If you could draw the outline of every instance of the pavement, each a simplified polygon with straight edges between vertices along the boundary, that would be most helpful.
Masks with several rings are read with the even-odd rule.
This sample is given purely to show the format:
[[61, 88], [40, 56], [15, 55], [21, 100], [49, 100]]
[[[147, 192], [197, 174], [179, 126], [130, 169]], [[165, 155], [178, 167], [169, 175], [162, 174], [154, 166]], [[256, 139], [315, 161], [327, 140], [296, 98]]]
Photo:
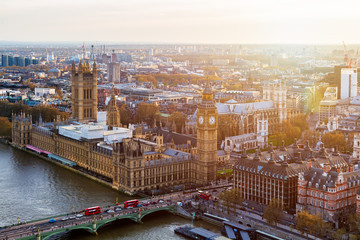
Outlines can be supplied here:
[[[70, 214], [66, 214], [58, 217], [51, 217], [37, 221], [29, 222], [24, 222], [20, 224], [6, 227], [0, 228], [0, 240], [5, 239], [7, 240], [30, 236], [34, 236], [38, 234], [38, 232], [43, 233], [43, 232], [54, 231], [61, 228], [66, 228], [87, 223], [94, 222], [95, 220], [99, 220], [112, 218], [117, 216], [130, 214], [132, 213], [139, 212], [139, 207], [143, 210], [148, 210], [155, 208], [176, 204], [178, 202], [190, 201], [194, 196], [198, 194], [198, 192], [195, 188], [194, 191], [186, 193], [181, 192], [168, 194], [154, 197], [147, 199], [139, 199], [139, 204], [146, 202], [159, 201], [157, 200], [162, 199], [165, 201], [163, 203], [151, 204], [147, 206], [136, 207], [132, 209], [125, 209], [123, 205], [124, 204], [105, 207], [102, 208], [100, 214], [87, 216], [76, 217], [77, 213], [78, 214], [84, 214], [84, 211], [74, 213]], [[204, 191], [216, 189], [223, 189], [228, 186], [226, 184], [219, 186], [211, 186], [206, 188], [202, 188]], [[116, 211], [113, 213], [109, 213], [106, 211], [110, 209], [113, 210], [119, 206], [123, 209], [120, 211]], [[71, 216], [75, 216], [75, 218], [73, 219], [62, 220], [63, 217], [69, 217]], [[49, 220], [53, 218], [57, 221], [49, 224]]]

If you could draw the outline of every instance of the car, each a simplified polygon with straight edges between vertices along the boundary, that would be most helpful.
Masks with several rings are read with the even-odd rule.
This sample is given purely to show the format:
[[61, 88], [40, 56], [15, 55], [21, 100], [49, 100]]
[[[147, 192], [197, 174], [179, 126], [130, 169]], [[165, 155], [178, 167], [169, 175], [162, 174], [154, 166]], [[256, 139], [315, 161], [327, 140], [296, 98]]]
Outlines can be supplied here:
[[132, 208], [134, 207], [131, 206], [127, 207], [127, 209], [134, 209]]
[[240, 207], [240, 210], [245, 211], [246, 211], [246, 208], [244, 207]]
[[243, 222], [242, 221], [238, 221], [239, 224], [243, 224]]
[[56, 219], [51, 219], [50, 218], [49, 223], [53, 223], [56, 222]]
[[165, 201], [161, 199], [157, 201], [159, 202], [157, 203], [163, 203]]
[[80, 218], [84, 216], [82, 214], [78, 214], [77, 213], [76, 218]]
[[63, 217], [61, 220], [61, 221], [65, 221], [69, 219], [68, 217]]
[[157, 201], [152, 201], [149, 203], [153, 205], [157, 204]]
[[147, 202], [143, 203], [143, 206], [148, 206], [149, 204], [150, 203]]
[[114, 210], [110, 209], [106, 211], [108, 212], [106, 213], [114, 213]]
[[116, 207], [115, 206], [114, 211], [121, 211], [123, 209], [120, 207]]
[[251, 225], [250, 224], [246, 224], [246, 226], [251, 228]]
[[248, 206], [248, 203], [247, 202], [243, 202], [243, 205]]

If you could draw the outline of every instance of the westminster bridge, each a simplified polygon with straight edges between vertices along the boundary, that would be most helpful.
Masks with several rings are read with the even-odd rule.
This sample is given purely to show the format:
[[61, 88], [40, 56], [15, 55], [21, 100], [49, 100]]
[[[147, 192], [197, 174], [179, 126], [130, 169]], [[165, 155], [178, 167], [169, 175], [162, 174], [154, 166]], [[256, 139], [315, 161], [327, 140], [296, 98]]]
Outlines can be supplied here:
[[[176, 212], [176, 206], [170, 200], [162, 203], [152, 204], [146, 206], [142, 206], [130, 209], [122, 208], [118, 211], [114, 211], [113, 209], [117, 208], [121, 205], [101, 209], [102, 212], [96, 215], [84, 216], [77, 215], [76, 213], [59, 215], [60, 216], [54, 216], [25, 223], [14, 225], [0, 229], [0, 239], [13, 240], [11, 239], [32, 240], [43, 240], [48, 239], [52, 236], [63, 233], [75, 230], [83, 230], [97, 235], [99, 230], [105, 226], [122, 219], [128, 219], [136, 222], [141, 223], [142, 218], [155, 212], [164, 211]], [[72, 216], [72, 218], [68, 217]]]

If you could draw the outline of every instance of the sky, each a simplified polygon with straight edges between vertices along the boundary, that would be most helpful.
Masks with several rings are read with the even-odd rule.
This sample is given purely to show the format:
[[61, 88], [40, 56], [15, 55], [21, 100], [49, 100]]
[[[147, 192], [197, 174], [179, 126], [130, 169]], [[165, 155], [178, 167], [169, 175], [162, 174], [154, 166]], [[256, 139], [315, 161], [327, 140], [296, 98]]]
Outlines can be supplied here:
[[358, 44], [360, 40], [360, 33], [359, 29], [360, 17], [359, 11], [360, 1], [350, 0], [336, 1], [328, 0], [180, 0], [34, 0], [0, 0], [0, 41], [14, 41], [27, 42], [38, 41], [45, 42], [52, 41], [56, 42], [89, 41], [127, 43], [155, 43], [224, 44], [340, 44], [344, 41], [349, 44]]

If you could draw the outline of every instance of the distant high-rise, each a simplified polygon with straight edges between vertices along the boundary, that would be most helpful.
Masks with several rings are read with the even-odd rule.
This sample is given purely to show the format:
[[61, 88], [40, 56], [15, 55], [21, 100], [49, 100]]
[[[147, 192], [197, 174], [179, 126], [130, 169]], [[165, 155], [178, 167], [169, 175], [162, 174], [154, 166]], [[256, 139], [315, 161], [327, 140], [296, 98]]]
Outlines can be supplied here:
[[340, 94], [340, 99], [342, 99], [357, 96], [357, 69], [355, 68], [342, 68], [341, 71], [341, 87], [339, 92]]
[[8, 66], [13, 66], [14, 64], [14, 57], [9, 55], [8, 58]]
[[270, 56], [270, 66], [278, 66], [278, 56], [274, 54]]
[[8, 67], [8, 56], [6, 55], [2, 55], [2, 66], [4, 67]]
[[31, 65], [32, 63], [32, 59], [30, 58], [25, 58], [25, 66]]
[[20, 56], [16, 56], [15, 58], [14, 56], [14, 62], [16, 66], [24, 67], [25, 65], [25, 58]]
[[108, 81], [111, 82], [120, 82], [121, 74], [121, 65], [120, 63], [112, 62], [108, 64], [107, 73], [108, 71]]
[[120, 63], [116, 62], [117, 56], [116, 58], [116, 53], [112, 53], [111, 58], [111, 62], [107, 64], [108, 81], [111, 82], [120, 82], [121, 72], [121, 67]]
[[154, 55], [154, 50], [155, 49], [151, 48], [149, 50], [149, 55], [152, 56]]
[[39, 60], [37, 59], [27, 58], [20, 56], [14, 56], [16, 57], [9, 55], [2, 55], [2, 66], [4, 67], [13, 66], [17, 66], [24, 67], [33, 64], [39, 64]]

